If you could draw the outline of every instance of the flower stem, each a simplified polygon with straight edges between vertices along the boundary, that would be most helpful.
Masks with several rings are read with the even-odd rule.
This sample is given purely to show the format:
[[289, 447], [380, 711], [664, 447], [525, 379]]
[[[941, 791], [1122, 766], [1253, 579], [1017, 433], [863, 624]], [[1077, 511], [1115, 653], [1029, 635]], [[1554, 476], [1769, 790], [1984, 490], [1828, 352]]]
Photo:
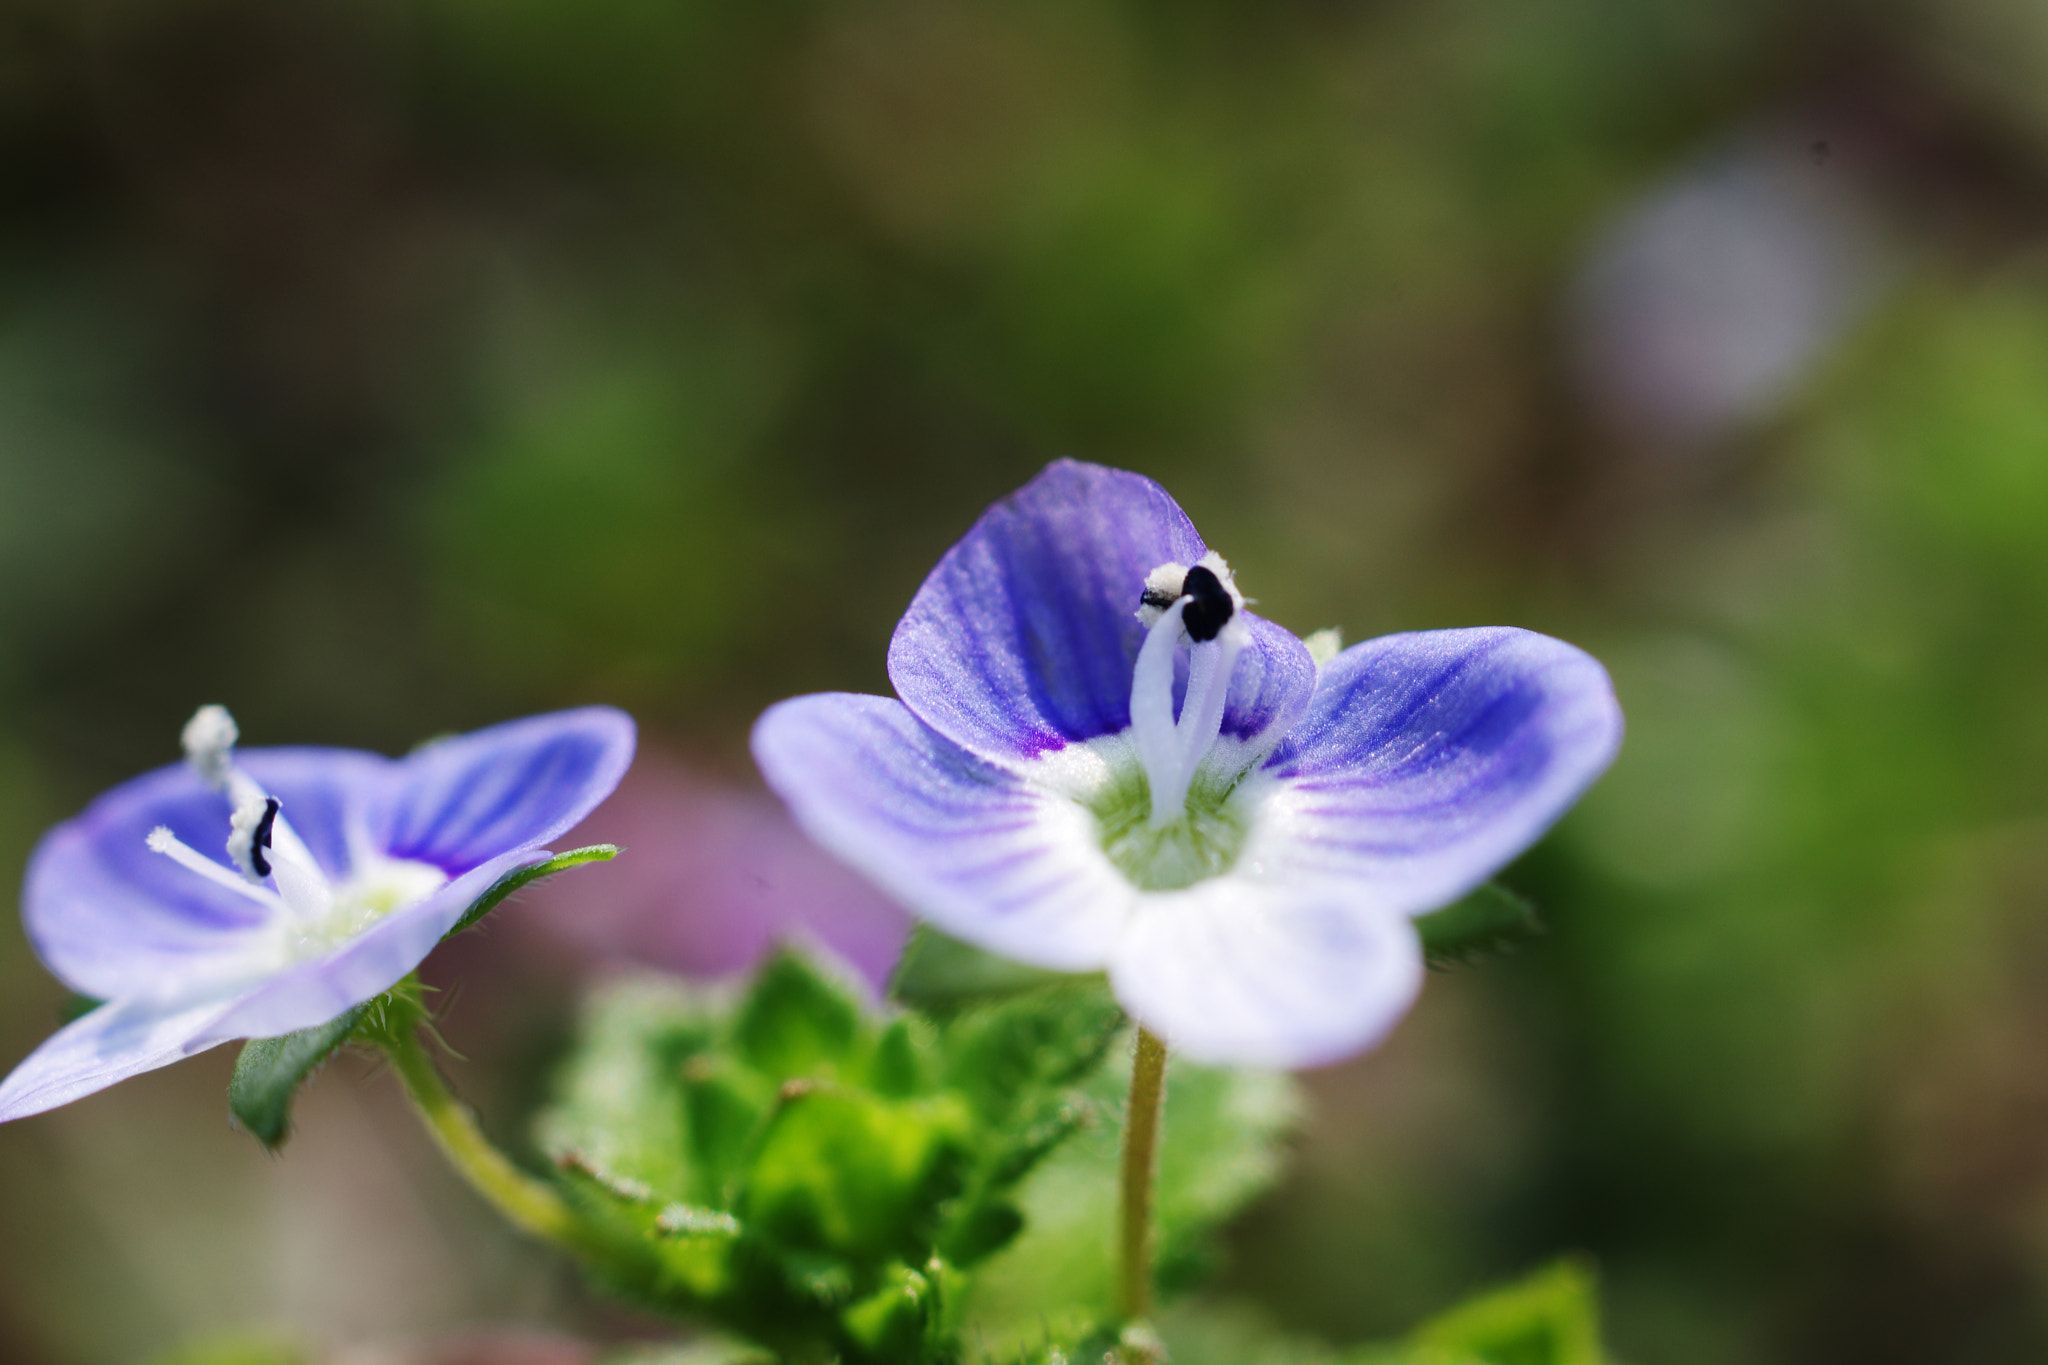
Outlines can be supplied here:
[[1148, 1030], [1138, 1028], [1121, 1164], [1119, 1310], [1126, 1323], [1148, 1319], [1152, 1310], [1152, 1201], [1167, 1055], [1163, 1042]]
[[439, 1148], [475, 1191], [522, 1231], [575, 1252], [592, 1250], [574, 1213], [554, 1191], [523, 1172], [488, 1140], [471, 1110], [453, 1093], [420, 1040], [419, 1027], [425, 1021], [423, 1009], [403, 988], [392, 993], [386, 1019], [365, 1033], [387, 1053], [414, 1106]]

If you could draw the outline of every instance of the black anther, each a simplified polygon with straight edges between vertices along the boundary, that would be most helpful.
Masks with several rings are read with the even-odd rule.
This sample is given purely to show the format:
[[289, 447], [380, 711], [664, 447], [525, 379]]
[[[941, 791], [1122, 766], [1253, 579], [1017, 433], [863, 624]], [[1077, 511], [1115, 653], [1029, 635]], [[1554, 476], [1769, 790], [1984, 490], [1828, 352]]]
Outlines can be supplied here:
[[1231, 618], [1235, 609], [1234, 601], [1214, 572], [1199, 564], [1188, 570], [1182, 589], [1182, 595], [1193, 598], [1183, 610], [1182, 623], [1192, 641], [1202, 643], [1215, 639]]
[[249, 854], [250, 862], [259, 877], [271, 875], [271, 867], [263, 852], [272, 846], [273, 828], [280, 804], [276, 798], [266, 798], [265, 810], [253, 831]]

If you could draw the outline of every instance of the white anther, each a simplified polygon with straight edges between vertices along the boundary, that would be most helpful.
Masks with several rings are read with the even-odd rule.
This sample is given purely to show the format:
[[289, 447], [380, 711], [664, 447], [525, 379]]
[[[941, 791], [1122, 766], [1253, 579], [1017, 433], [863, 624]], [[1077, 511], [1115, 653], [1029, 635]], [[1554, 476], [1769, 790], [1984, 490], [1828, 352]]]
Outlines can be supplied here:
[[1157, 623], [1170, 604], [1182, 595], [1182, 588], [1189, 566], [1169, 561], [1148, 572], [1141, 594], [1140, 604], [1135, 614], [1136, 618], [1149, 629]]
[[246, 796], [237, 804], [230, 817], [231, 828], [226, 847], [230, 856], [245, 877], [252, 882], [261, 882], [268, 873], [267, 867], [259, 867], [257, 837], [268, 815], [274, 827], [275, 819], [268, 799], [259, 793]]
[[238, 727], [225, 706], [209, 704], [200, 707], [184, 727], [181, 740], [187, 759], [201, 779], [216, 790], [227, 790], [232, 772], [232, 751], [239, 738]]

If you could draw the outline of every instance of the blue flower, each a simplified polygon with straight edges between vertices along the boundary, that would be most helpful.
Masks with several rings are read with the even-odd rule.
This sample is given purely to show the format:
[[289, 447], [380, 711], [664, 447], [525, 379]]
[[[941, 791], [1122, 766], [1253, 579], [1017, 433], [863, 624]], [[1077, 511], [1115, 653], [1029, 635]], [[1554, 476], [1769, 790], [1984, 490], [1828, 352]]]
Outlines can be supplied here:
[[1622, 722], [1604, 669], [1578, 648], [1511, 627], [1383, 636], [1319, 662], [1302, 640], [1250, 612], [1229, 571], [1162, 487], [1136, 474], [1062, 460], [986, 513], [929, 575], [894, 634], [887, 663], [899, 700], [837, 692], [793, 698], [766, 711], [752, 735], [758, 765], [810, 835], [938, 927], [986, 949], [1055, 970], [1107, 970], [1115, 994], [1134, 1017], [1196, 1061], [1314, 1066], [1372, 1044], [1407, 1009], [1424, 967], [1412, 918], [1468, 893], [1543, 833], [1611, 762]]
[[632, 758], [635, 726], [623, 712], [596, 707], [534, 717], [429, 744], [400, 760], [348, 749], [282, 748], [235, 752], [236, 727], [224, 708], [200, 709], [183, 732], [188, 763], [157, 770], [118, 786], [45, 836], [27, 868], [23, 914], [29, 937], [49, 970], [76, 992], [106, 1002], [52, 1036], [0, 1084], [0, 1122], [38, 1113], [231, 1039], [275, 1036], [322, 1023], [398, 984], [500, 879], [552, 857], [541, 845], [570, 828], [615, 787]]

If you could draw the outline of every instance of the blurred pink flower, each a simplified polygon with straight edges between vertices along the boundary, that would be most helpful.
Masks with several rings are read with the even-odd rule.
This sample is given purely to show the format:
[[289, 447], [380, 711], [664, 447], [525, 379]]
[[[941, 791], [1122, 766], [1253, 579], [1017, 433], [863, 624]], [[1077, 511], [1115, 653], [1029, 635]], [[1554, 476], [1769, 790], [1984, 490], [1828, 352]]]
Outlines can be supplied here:
[[616, 792], [592, 813], [587, 828], [626, 850], [619, 859], [541, 884], [530, 892], [520, 919], [593, 960], [637, 963], [694, 976], [724, 975], [748, 969], [778, 940], [824, 944], [881, 989], [900, 955], [911, 921], [893, 902], [801, 834], [781, 805], [767, 795], [702, 776], [673, 758], [644, 750]]

